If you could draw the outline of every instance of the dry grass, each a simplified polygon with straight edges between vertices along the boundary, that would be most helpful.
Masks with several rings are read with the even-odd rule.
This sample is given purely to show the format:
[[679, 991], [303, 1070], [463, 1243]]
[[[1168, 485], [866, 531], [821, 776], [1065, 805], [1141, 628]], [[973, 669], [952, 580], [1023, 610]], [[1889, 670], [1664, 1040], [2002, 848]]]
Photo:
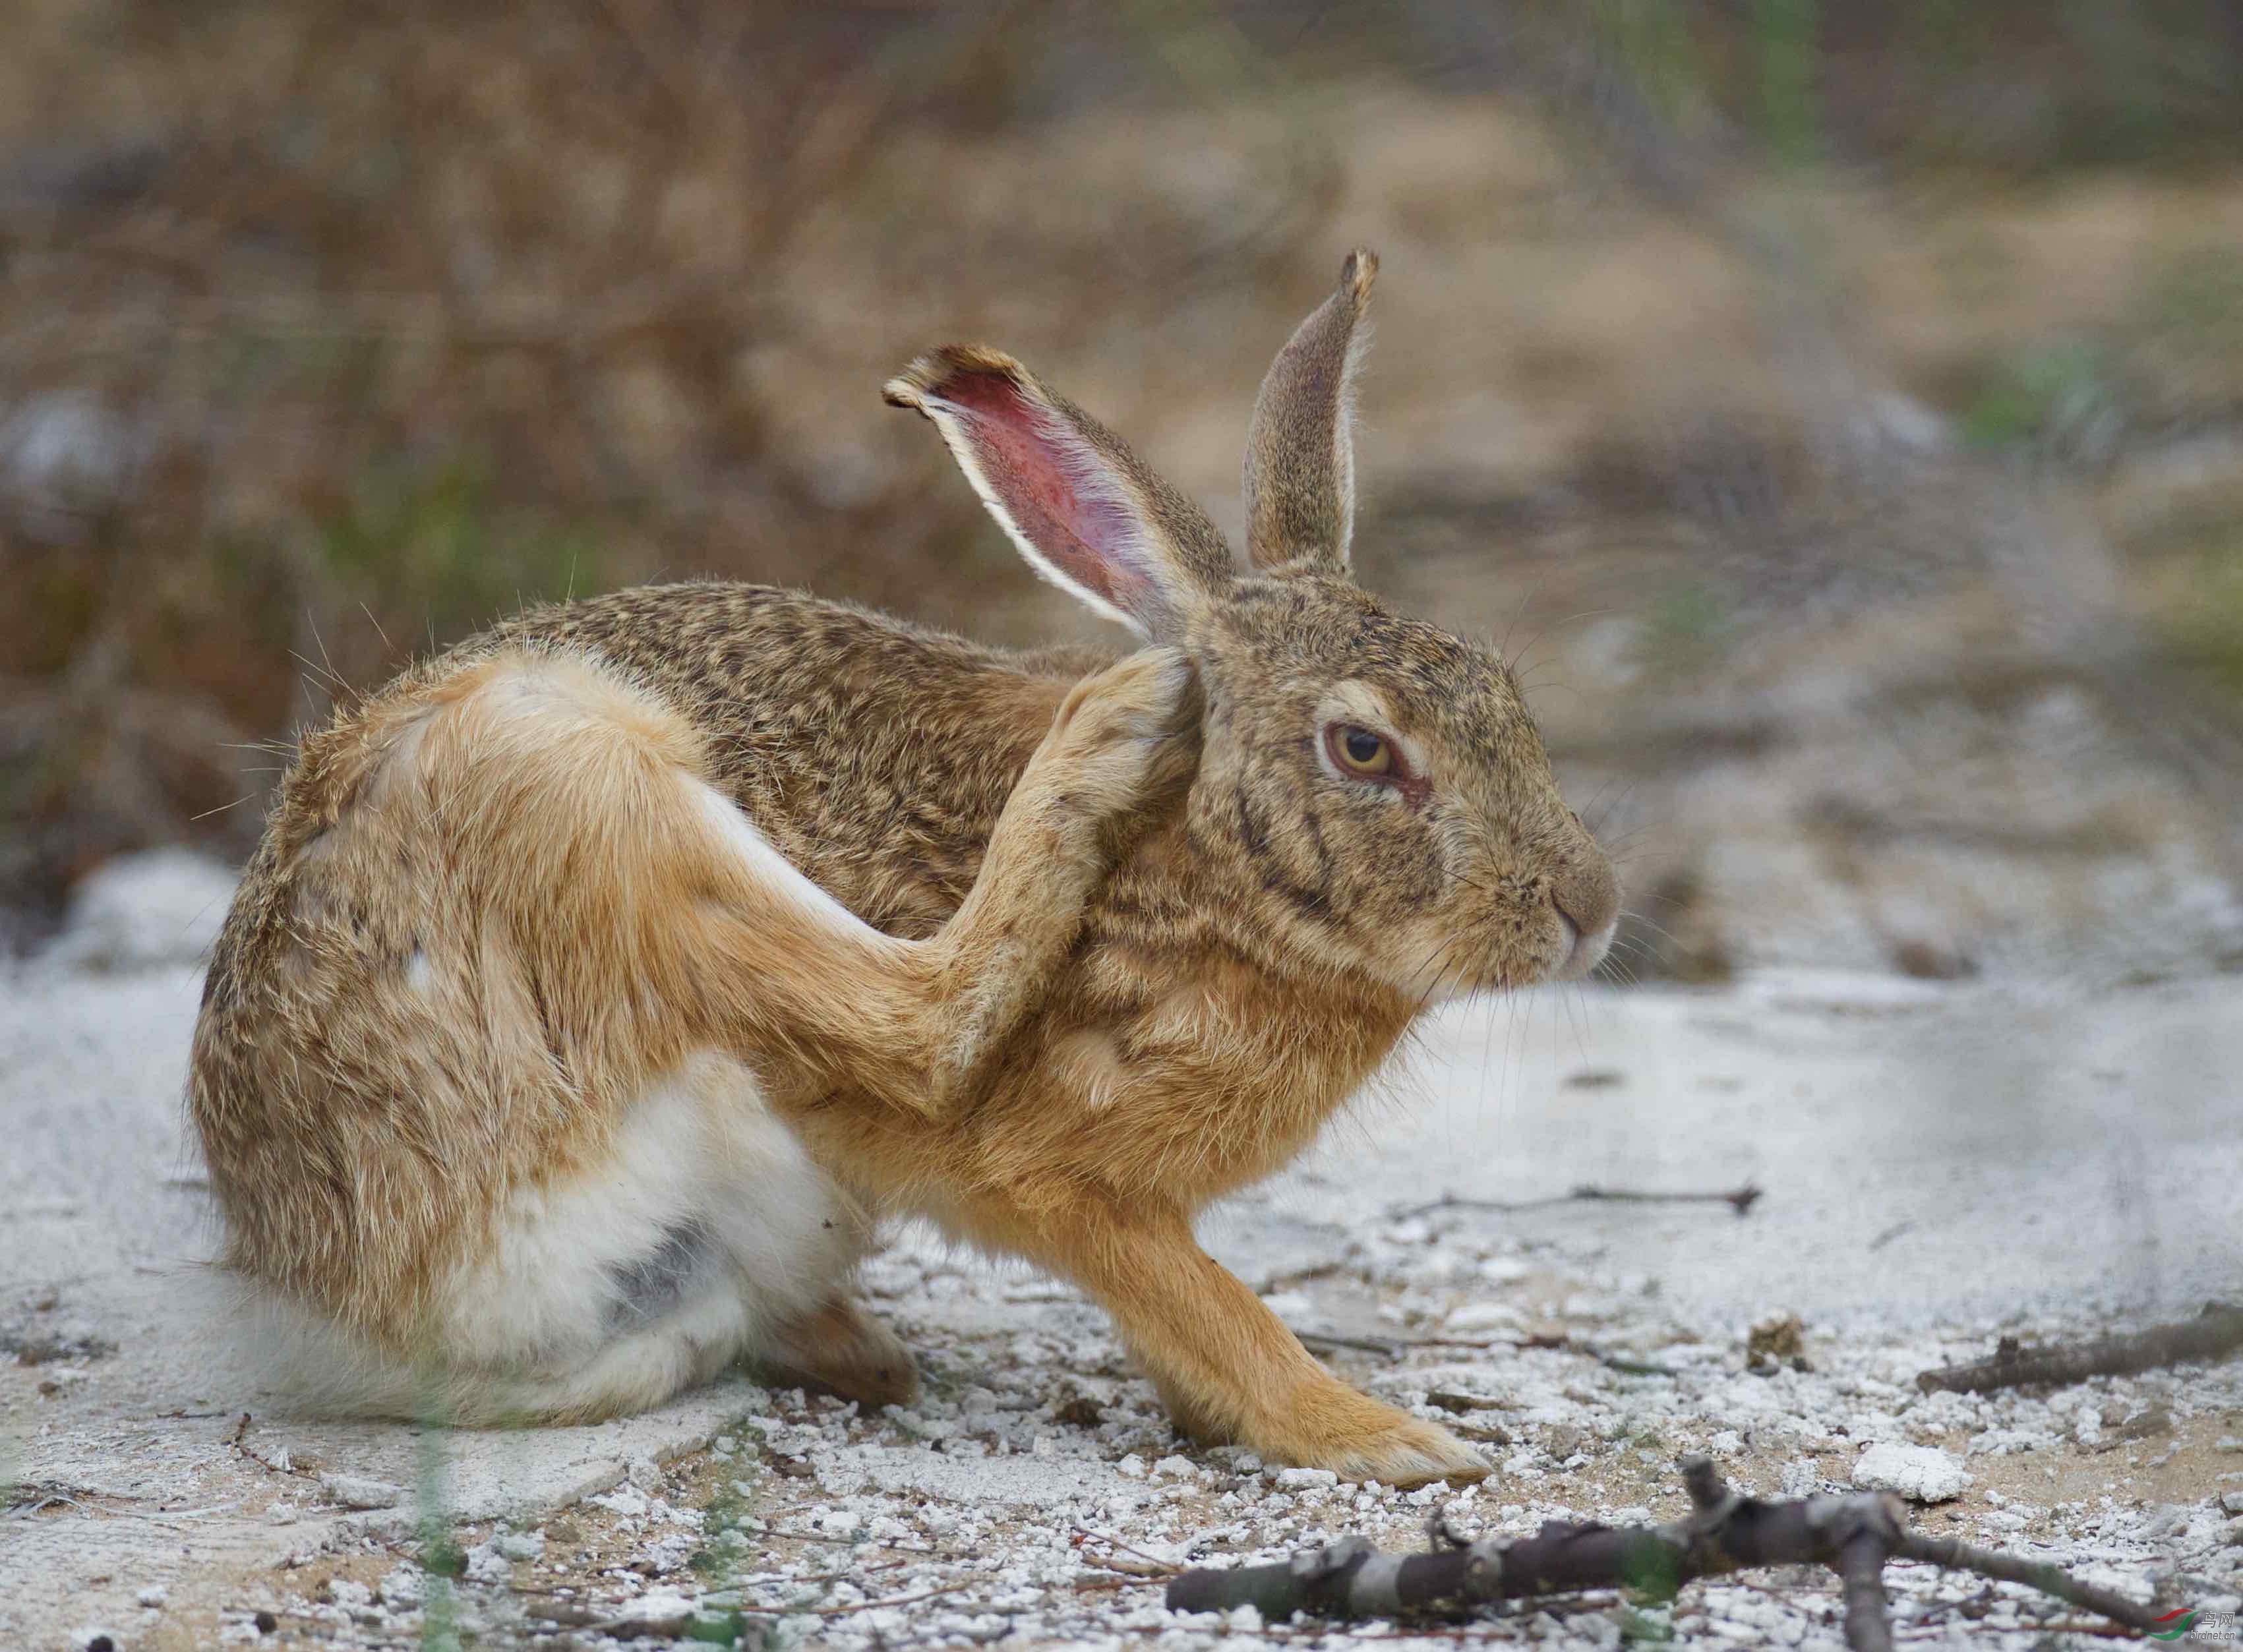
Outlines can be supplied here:
[[[2075, 8], [1419, 7], [1386, 24], [1257, 4], [785, 6], [724, 0], [583, 0], [538, 8], [24, 0], [0, 27], [0, 550], [16, 600], [0, 606], [0, 903], [43, 900], [116, 850], [187, 836], [237, 852], [254, 833], [273, 742], [354, 685], [520, 601], [702, 571], [804, 583], [1011, 641], [1082, 628], [1020, 573], [921, 433], [878, 408], [875, 386], [908, 355], [942, 338], [992, 338], [1039, 363], [1217, 509], [1235, 515], [1236, 445], [1259, 367], [1351, 240], [1377, 241], [1388, 260], [1365, 443], [1371, 579], [1485, 629], [1633, 603], [1661, 669], [1720, 676], [1737, 588], [1819, 588], [1812, 567], [1856, 563], [1884, 496], [1832, 489], [1830, 436], [1896, 390], [1928, 404], [1994, 464], [2025, 450], [2075, 469], [2235, 421], [2243, 406], [2243, 180], [2233, 165], [2243, 50], [2212, 6], [2166, 3], [2148, 20]], [[2160, 567], [2224, 554], [2233, 509], [2175, 545], [2170, 512], [2142, 554]], [[1616, 690], [1593, 682], [1559, 733], [1610, 716]], [[2189, 655], [2222, 658], [2225, 633], [2179, 625]]]

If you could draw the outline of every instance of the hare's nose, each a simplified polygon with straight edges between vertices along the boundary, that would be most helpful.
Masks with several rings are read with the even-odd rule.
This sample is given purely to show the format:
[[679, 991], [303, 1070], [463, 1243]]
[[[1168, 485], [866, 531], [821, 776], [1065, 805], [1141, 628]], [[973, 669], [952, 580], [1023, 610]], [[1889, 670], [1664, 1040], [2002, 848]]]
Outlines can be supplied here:
[[1568, 869], [1553, 882], [1551, 899], [1559, 913], [1582, 937], [1596, 937], [1609, 931], [1615, 923], [1619, 904], [1619, 890], [1615, 877], [1600, 856], [1593, 864]]
[[1619, 887], [1609, 866], [1600, 855], [1589, 864], [1567, 868], [1551, 885], [1551, 901], [1566, 930], [1570, 949], [1556, 971], [1565, 978], [1578, 978], [1587, 974], [1602, 958], [1613, 936], [1619, 907]]

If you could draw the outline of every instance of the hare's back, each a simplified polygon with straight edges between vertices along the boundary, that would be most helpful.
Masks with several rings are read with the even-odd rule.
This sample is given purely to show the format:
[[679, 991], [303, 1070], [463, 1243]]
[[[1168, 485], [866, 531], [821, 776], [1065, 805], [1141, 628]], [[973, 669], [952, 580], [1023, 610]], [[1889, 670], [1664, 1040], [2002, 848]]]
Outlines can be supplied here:
[[704, 738], [711, 778], [788, 860], [868, 923], [902, 936], [931, 934], [962, 901], [1001, 808], [1072, 682], [1111, 661], [1111, 653], [1084, 649], [1008, 654], [852, 606], [775, 588], [726, 581], [639, 587], [607, 596], [532, 610], [478, 640], [480, 648], [531, 643], [585, 653], [616, 667], [677, 710]]

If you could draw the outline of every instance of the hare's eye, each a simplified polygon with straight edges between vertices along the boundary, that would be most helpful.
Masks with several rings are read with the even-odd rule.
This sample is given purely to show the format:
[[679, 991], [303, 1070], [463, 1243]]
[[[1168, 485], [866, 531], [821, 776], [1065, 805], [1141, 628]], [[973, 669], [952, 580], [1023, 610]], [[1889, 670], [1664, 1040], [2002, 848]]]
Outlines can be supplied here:
[[1335, 763], [1345, 772], [1365, 777], [1377, 777], [1390, 775], [1395, 769], [1395, 757], [1390, 741], [1378, 734], [1357, 725], [1333, 724], [1327, 733], [1327, 743]]

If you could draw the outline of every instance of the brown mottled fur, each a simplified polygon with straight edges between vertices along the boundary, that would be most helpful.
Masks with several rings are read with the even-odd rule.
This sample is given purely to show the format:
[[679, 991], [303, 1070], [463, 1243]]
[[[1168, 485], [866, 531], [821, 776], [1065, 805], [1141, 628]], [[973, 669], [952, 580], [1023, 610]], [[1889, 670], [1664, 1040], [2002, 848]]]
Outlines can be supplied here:
[[[905, 1212], [1074, 1279], [1108, 1308], [1184, 1427], [1280, 1459], [1396, 1481], [1485, 1472], [1461, 1441], [1338, 1383], [1191, 1236], [1201, 1207], [1290, 1160], [1377, 1067], [1432, 995], [1520, 984], [1594, 962], [1617, 902], [1609, 869], [1560, 796], [1511, 675], [1493, 654], [1391, 611], [1349, 582], [1346, 374], [1375, 261], [1360, 253], [1271, 370], [1250, 440], [1254, 575], [1234, 577], [1212, 527], [1101, 429], [994, 352], [946, 351], [889, 387], [938, 423], [977, 488], [1040, 568], [1162, 645], [1113, 665], [1084, 652], [1007, 655], [790, 592], [712, 583], [651, 588], [529, 613], [403, 677], [306, 741], [219, 947], [197, 1035], [191, 1093], [239, 1270], [394, 1360], [441, 1368], [448, 1281], [486, 1249], [502, 1203], [597, 1172], [639, 1097], [701, 1050], [745, 1063], [775, 1115], [864, 1220]], [[900, 1352], [842, 1295], [813, 1286], [758, 1344], [691, 1346], [636, 1384], [526, 1402], [538, 1414], [583, 1415], [649, 1400], [743, 1350], [876, 1399], [909, 1392]], [[821, 921], [687, 801], [704, 783], [868, 931]], [[1376, 725], [1409, 762], [1384, 782], [1340, 772], [1324, 742], [1353, 725]]]

